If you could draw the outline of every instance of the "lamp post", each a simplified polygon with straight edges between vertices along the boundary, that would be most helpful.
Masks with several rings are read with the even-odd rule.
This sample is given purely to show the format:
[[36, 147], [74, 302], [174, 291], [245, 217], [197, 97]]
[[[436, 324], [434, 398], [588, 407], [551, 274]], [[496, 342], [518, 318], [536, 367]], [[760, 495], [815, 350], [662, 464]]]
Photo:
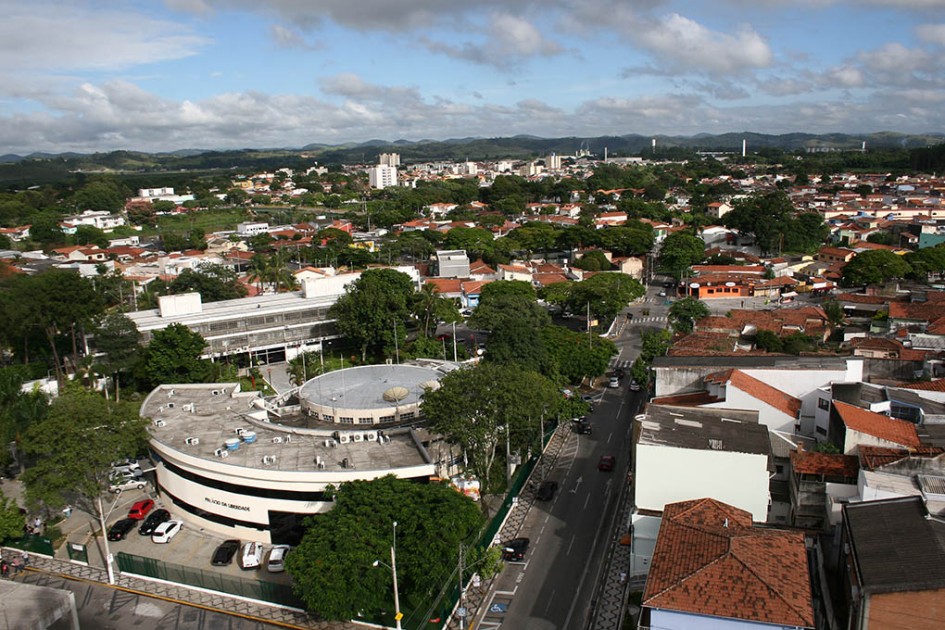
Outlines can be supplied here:
[[116, 506], [121, 495], [120, 490], [118, 495], [106, 514], [103, 507], [101, 496], [98, 497], [98, 514], [103, 537], [105, 553], [105, 561], [109, 584], [114, 586], [115, 582], [114, 570], [112, 565], [113, 557], [110, 551], [107, 532], [105, 524], [106, 520], [110, 515]]
[[399, 599], [398, 584], [396, 566], [396, 532], [397, 522], [393, 521], [393, 543], [391, 547], [391, 566], [379, 560], [373, 562], [373, 567], [384, 566], [390, 569], [392, 573], [393, 583], [393, 589], [395, 609], [395, 623], [396, 630], [402, 630], [401, 621], [403, 615], [400, 611], [399, 604]]

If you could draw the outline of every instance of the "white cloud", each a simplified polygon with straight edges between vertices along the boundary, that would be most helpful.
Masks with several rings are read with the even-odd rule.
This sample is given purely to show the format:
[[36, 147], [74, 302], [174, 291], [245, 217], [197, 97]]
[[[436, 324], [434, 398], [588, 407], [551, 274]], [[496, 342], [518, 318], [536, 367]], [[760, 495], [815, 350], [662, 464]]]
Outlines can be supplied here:
[[659, 60], [678, 70], [703, 70], [713, 73], [726, 74], [753, 68], [764, 68], [772, 63], [773, 55], [766, 41], [748, 25], [741, 26], [732, 34], [712, 31], [695, 21], [675, 13], [641, 25], [633, 40], [656, 56]]
[[924, 24], [917, 27], [916, 31], [918, 36], [922, 41], [942, 46], [945, 46], [945, 24]]
[[127, 68], [140, 64], [179, 59], [196, 54], [209, 40], [178, 24], [133, 11], [94, 10], [41, 1], [25, 3], [2, 3], [3, 18], [0, 22], [0, 55], [6, 69], [39, 70], [107, 70]]
[[477, 42], [467, 42], [461, 45], [455, 45], [429, 39], [424, 37], [420, 40], [429, 50], [462, 60], [506, 69], [516, 66], [529, 57], [552, 56], [562, 53], [562, 48], [555, 42], [545, 39], [539, 30], [526, 19], [506, 13], [495, 13], [490, 15], [484, 33], [484, 40]]

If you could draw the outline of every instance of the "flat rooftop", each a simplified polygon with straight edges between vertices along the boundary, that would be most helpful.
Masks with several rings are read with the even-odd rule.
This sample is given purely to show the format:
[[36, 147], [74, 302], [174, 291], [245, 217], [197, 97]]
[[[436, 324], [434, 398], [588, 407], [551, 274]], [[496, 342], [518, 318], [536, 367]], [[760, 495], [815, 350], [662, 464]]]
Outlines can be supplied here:
[[[411, 365], [396, 364], [394, 365], [375, 365], [354, 367], [330, 372], [307, 381], [300, 390], [299, 397], [311, 404], [349, 409], [370, 409], [389, 408], [395, 405], [417, 405], [429, 383], [437, 383], [450, 368], [444, 365], [442, 369]], [[393, 388], [402, 388], [397, 392], [401, 397], [395, 401], [392, 397], [386, 400], [384, 394]]]
[[[367, 471], [394, 472], [398, 469], [430, 465], [432, 460], [413, 429], [388, 428], [379, 432], [370, 428], [301, 428], [282, 425], [266, 411], [263, 399], [258, 392], [239, 392], [237, 383], [162, 385], [151, 392], [141, 408], [141, 416], [152, 418], [151, 439], [180, 453], [234, 468], [233, 475], [239, 475], [238, 467], [256, 470], [274, 470], [290, 472], [362, 472]], [[225, 459], [215, 455], [216, 449], [225, 449], [226, 440], [239, 437], [237, 428], [255, 432], [255, 443], [240, 442], [238, 449], [230, 451]], [[332, 438], [336, 432], [349, 438], [346, 444]], [[367, 439], [370, 433], [384, 436], [377, 439]], [[346, 470], [341, 464], [347, 458], [349, 466]], [[318, 466], [317, 461], [323, 462], [324, 468]]]
[[678, 407], [662, 405], [648, 405], [644, 420], [640, 421], [641, 429], [639, 445], [663, 445], [681, 448], [770, 455], [771, 445], [767, 427], [758, 423], [758, 412], [753, 410], [743, 410]]

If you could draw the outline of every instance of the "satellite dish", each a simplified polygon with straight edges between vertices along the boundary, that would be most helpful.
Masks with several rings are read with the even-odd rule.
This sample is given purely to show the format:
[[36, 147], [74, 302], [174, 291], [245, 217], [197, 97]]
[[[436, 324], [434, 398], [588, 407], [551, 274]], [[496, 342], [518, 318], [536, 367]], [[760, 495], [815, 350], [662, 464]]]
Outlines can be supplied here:
[[437, 391], [440, 387], [440, 382], [436, 380], [429, 380], [420, 384], [420, 387], [425, 391]]
[[384, 400], [388, 402], [397, 402], [404, 399], [409, 395], [409, 391], [407, 388], [400, 386], [396, 386], [388, 389], [383, 393]]

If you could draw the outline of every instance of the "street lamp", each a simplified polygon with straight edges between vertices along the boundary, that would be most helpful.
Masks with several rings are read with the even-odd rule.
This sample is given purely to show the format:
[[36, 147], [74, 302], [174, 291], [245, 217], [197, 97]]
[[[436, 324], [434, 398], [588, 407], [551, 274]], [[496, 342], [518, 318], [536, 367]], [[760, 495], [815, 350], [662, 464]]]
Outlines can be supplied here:
[[107, 532], [105, 524], [107, 519], [117, 505], [121, 497], [121, 490], [119, 490], [118, 495], [112, 504], [107, 514], [104, 511], [101, 496], [98, 497], [98, 514], [104, 543], [105, 553], [105, 560], [109, 584], [114, 586], [115, 580], [113, 566], [112, 567], [113, 557], [110, 551]]
[[393, 583], [393, 589], [395, 609], [395, 618], [396, 630], [402, 630], [401, 621], [403, 616], [399, 607], [399, 599], [398, 584], [396, 566], [396, 532], [397, 522], [393, 521], [393, 543], [391, 547], [391, 566], [379, 560], [375, 560], [372, 564], [373, 567], [383, 566], [390, 569], [392, 573]]

